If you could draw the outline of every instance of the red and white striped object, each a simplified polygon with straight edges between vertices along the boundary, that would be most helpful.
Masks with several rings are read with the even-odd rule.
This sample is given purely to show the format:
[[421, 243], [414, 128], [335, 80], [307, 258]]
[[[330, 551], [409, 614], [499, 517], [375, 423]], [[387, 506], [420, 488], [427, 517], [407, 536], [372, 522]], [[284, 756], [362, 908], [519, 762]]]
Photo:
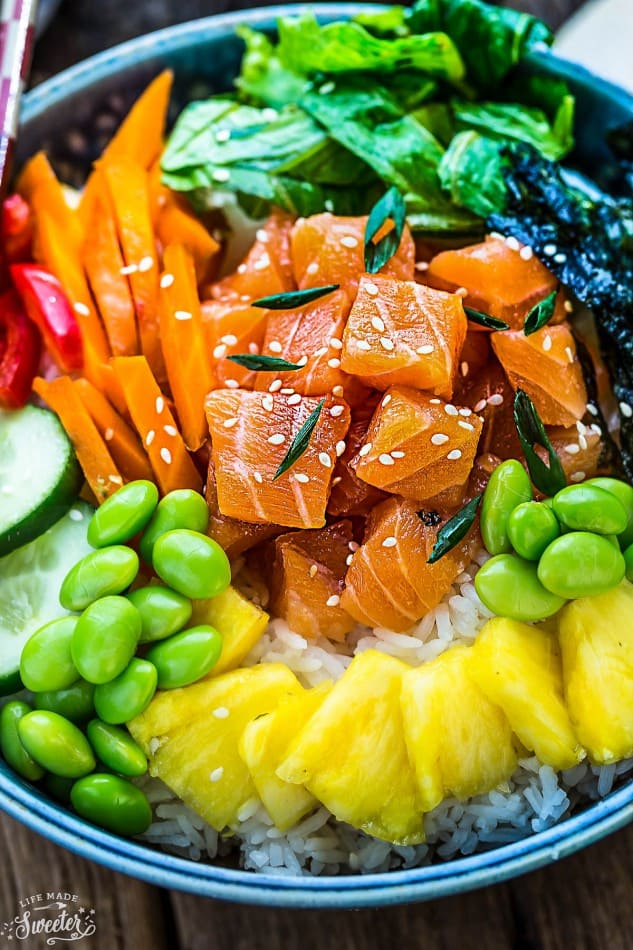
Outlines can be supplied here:
[[10, 173], [11, 159], [18, 124], [20, 99], [30, 66], [34, 32], [34, 25], [38, 5], [37, 0], [2, 0], [0, 11], [0, 193], [6, 186], [6, 179]]

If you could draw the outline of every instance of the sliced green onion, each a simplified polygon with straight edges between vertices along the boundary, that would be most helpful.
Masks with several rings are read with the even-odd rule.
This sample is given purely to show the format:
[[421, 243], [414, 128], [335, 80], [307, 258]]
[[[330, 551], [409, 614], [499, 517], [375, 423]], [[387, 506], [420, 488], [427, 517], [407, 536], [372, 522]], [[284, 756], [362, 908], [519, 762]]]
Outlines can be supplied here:
[[[532, 401], [526, 392], [518, 388], [515, 395], [513, 411], [515, 425], [525, 456], [531, 480], [538, 490], [548, 497], [552, 497], [567, 484], [563, 466], [548, 437], [543, 424]], [[535, 444], [547, 451], [549, 462], [548, 467], [534, 449]]]
[[475, 496], [449, 520], [445, 523], [438, 533], [435, 543], [427, 563], [432, 564], [457, 545], [469, 532], [476, 518], [478, 507], [482, 497], [482, 493]]
[[[406, 212], [404, 198], [395, 186], [389, 189], [374, 205], [368, 217], [364, 238], [364, 258], [365, 268], [368, 273], [375, 274], [392, 258], [399, 248], [404, 228]], [[393, 229], [375, 244], [373, 239], [389, 219], [394, 223]]]
[[545, 326], [551, 319], [554, 313], [556, 301], [557, 289], [533, 307], [528, 313], [525, 319], [523, 328], [525, 336], [530, 335]]
[[339, 289], [340, 284], [331, 284], [318, 287], [281, 293], [268, 296], [259, 299], [252, 302], [251, 306], [261, 308], [276, 310], [289, 310], [311, 302], [331, 293]]
[[491, 316], [487, 314], [468, 307], [463, 307], [469, 321], [478, 325], [497, 331], [501, 331], [510, 329], [510, 325], [499, 319]]
[[271, 357], [263, 355], [241, 354], [235, 354], [228, 357], [229, 360], [251, 371], [270, 372], [290, 371], [302, 369], [304, 367], [277, 357]]
[[287, 453], [276, 472], [273, 478], [274, 481], [286, 472], [294, 465], [307, 449], [314, 429], [318, 422], [325, 401], [323, 398], [318, 405], [308, 417], [293, 440]]

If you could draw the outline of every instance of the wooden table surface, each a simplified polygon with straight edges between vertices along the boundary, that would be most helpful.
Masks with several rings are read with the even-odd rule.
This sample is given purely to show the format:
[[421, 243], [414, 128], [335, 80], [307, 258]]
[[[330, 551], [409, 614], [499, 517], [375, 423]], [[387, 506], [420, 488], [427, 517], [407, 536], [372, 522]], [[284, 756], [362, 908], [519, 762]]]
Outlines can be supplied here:
[[[77, 894], [84, 906], [95, 908], [96, 934], [81, 941], [81, 946], [106, 950], [146, 948], [150, 950], [312, 950], [386, 950], [390, 947], [447, 950], [629, 950], [633, 944], [633, 826], [555, 865], [513, 881], [470, 894], [424, 904], [377, 910], [338, 912], [276, 910], [232, 905], [159, 889], [117, 874], [77, 857], [35, 835], [11, 819], [0, 818], [0, 852], [3, 858], [0, 879], [0, 924], [18, 914], [19, 901], [30, 895], [55, 891]], [[33, 78], [40, 79], [91, 53], [138, 33], [179, 21], [249, 4], [224, 0], [65, 0], [55, 22], [36, 50]], [[513, 0], [506, 5], [537, 12], [557, 27], [583, 0]], [[46, 947], [46, 937], [29, 937], [28, 947]], [[0, 936], [0, 945], [16, 947], [16, 940], [10, 943]]]

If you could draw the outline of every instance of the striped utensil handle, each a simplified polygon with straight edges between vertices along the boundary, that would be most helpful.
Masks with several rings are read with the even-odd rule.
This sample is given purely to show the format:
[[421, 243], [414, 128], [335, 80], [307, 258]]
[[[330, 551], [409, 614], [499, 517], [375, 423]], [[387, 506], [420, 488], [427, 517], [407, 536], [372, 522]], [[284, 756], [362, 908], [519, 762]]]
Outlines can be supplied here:
[[33, 41], [35, 19], [38, 5], [37, 0], [2, 0], [0, 11], [0, 195], [6, 190], [11, 169], [11, 161], [18, 123], [20, 99], [30, 66]]

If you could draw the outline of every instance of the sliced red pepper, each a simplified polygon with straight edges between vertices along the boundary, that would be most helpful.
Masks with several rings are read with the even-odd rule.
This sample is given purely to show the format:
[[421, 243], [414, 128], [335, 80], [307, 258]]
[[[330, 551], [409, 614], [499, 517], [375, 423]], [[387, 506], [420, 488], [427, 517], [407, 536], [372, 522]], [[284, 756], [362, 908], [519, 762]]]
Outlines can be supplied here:
[[7, 409], [16, 409], [25, 405], [31, 394], [33, 381], [38, 369], [41, 345], [39, 332], [32, 322], [28, 319], [21, 301], [15, 291], [10, 290], [0, 295], [0, 407]]
[[6, 198], [2, 205], [2, 216], [1, 221], [3, 253], [8, 264], [29, 260], [32, 258], [33, 217], [31, 209], [27, 202], [18, 194], [14, 193]]
[[81, 370], [83, 366], [83, 350], [81, 330], [72, 307], [59, 281], [50, 271], [36, 264], [13, 264], [10, 268], [11, 277], [25, 307], [29, 317], [41, 332], [46, 346], [58, 367], [64, 372], [71, 373]]

